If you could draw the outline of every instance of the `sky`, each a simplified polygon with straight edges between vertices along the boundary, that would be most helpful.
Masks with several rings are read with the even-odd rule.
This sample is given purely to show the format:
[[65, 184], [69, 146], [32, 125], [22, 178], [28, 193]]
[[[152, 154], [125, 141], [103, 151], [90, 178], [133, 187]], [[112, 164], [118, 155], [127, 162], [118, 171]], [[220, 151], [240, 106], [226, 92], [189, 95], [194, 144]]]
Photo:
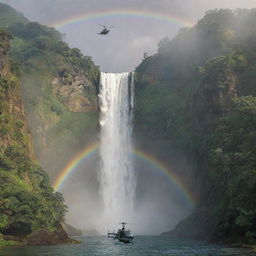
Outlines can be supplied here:
[[[182, 27], [192, 24], [202, 17], [207, 10], [218, 8], [256, 8], [256, 0], [0, 0], [0, 2], [7, 3], [23, 14], [32, 21], [36, 21], [46, 25], [54, 26], [58, 22], [83, 15], [85, 16], [91, 13], [99, 12], [104, 13], [118, 9], [132, 10], [133, 12], [151, 13], [150, 18], [143, 15], [134, 16], [128, 15], [112, 15], [104, 17], [100, 16], [84, 20], [83, 22], [66, 25], [57, 28], [61, 33], [65, 34], [64, 40], [72, 47], [77, 47], [86, 55], [91, 56], [96, 64], [100, 66], [101, 70], [107, 72], [124, 72], [133, 71], [143, 58], [144, 53], [153, 54], [157, 51], [157, 45], [160, 40], [165, 37], [173, 38]], [[97, 35], [101, 29], [100, 25], [113, 26], [110, 32], [107, 36]], [[167, 16], [171, 19], [158, 19], [153, 17], [157, 15], [160, 16]]]
[[[182, 27], [196, 23], [208, 9], [223, 8], [256, 8], [256, 0], [0, 0], [0, 2], [7, 3], [23, 14], [32, 21], [36, 21], [46, 25], [53, 26], [64, 20], [69, 20], [73, 17], [84, 16], [95, 12], [105, 13], [122, 9], [126, 13], [146, 13], [151, 15], [121, 15], [99, 16], [86, 19], [82, 22], [56, 27], [61, 33], [65, 34], [64, 40], [72, 47], [78, 47], [83, 54], [91, 56], [96, 64], [100, 66], [101, 70], [107, 72], [126, 72], [133, 71], [138, 64], [142, 61], [144, 53], [153, 54], [157, 51], [157, 45], [160, 40], [165, 37], [173, 38]], [[136, 172], [138, 176], [137, 182], [138, 186], [137, 210], [137, 223], [144, 222], [144, 233], [150, 234], [162, 232], [174, 227], [180, 219], [184, 218], [190, 211], [173, 188], [173, 184], [164, 176], [155, 176], [156, 170], [139, 162]], [[69, 207], [69, 211], [67, 215], [67, 222], [75, 226], [88, 229], [95, 228], [95, 226], [88, 226], [99, 222], [103, 210], [99, 199], [97, 177], [95, 177], [95, 169], [91, 166], [96, 166], [95, 162], [90, 162], [87, 169], [84, 165], [77, 171], [79, 175], [69, 180], [64, 190], [60, 192], [64, 193], [65, 201]], [[106, 36], [97, 35], [101, 29], [100, 25], [113, 26], [110, 33]], [[85, 169], [90, 170], [90, 173], [84, 173]], [[183, 166], [184, 161], [175, 159], [178, 163], [182, 161]], [[147, 175], [147, 179], [143, 178]], [[98, 158], [93, 160], [98, 161]]]

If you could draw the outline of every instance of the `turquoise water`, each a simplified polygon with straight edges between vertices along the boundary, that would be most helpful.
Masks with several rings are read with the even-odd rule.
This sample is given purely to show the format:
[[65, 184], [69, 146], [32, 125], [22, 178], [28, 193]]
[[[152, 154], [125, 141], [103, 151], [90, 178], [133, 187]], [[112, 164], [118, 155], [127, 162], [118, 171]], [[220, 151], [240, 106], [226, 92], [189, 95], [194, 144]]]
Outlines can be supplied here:
[[17, 248], [0, 249], [0, 256], [111, 256], [164, 256], [162, 255], [177, 256], [224, 256], [244, 255], [242, 250], [220, 246], [198, 241], [179, 239], [174, 239], [169, 237], [159, 236], [136, 236], [134, 244], [123, 244], [104, 237], [90, 237], [78, 238], [83, 243], [74, 245], [43, 246], [32, 246]]

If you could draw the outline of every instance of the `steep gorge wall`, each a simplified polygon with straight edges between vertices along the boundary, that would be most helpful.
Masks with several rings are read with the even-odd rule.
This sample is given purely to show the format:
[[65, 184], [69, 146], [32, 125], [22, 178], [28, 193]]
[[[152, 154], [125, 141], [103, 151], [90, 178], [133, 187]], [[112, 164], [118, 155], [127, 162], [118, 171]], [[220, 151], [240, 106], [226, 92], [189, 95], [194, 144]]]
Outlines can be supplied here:
[[[67, 164], [68, 159], [70, 159], [87, 145], [93, 143], [97, 138], [98, 113], [97, 104], [96, 82], [91, 82], [83, 73], [82, 68], [80, 71], [72, 73], [68, 79], [60, 71], [56, 74], [51, 74], [51, 70], [47, 70], [47, 77], [41, 74], [30, 72], [22, 76], [23, 96], [28, 113], [29, 123], [33, 138], [35, 142], [35, 149], [37, 158], [49, 172], [50, 176], [53, 177]], [[32, 86], [36, 91], [34, 97], [29, 93]], [[37, 88], [43, 89], [39, 94]]]
[[165, 39], [159, 43], [158, 53], [145, 59], [137, 68], [135, 123], [135, 133], [142, 147], [158, 152], [163, 162], [179, 162], [179, 155], [184, 156], [189, 165], [188, 170], [182, 167], [177, 172], [182, 172], [181, 177], [197, 197], [197, 205], [194, 213], [179, 224], [171, 234], [223, 241], [236, 242], [242, 242], [255, 244], [256, 239], [255, 220], [254, 216], [255, 210], [255, 146], [254, 142], [256, 134], [254, 129], [256, 93], [255, 84], [256, 78], [255, 65], [256, 61], [255, 44], [256, 35], [254, 25], [256, 18], [256, 10], [252, 9], [233, 12], [229, 10], [217, 10], [209, 11], [193, 28], [181, 30], [173, 40]]
[[48, 172], [52, 181], [64, 166], [65, 166], [69, 160], [87, 145], [92, 143], [97, 140], [98, 113], [97, 104], [97, 89], [100, 73], [99, 69], [88, 56], [83, 56], [79, 49], [71, 48], [62, 40], [62, 35], [54, 29], [39, 24], [35, 22], [30, 22], [12, 8], [4, 4], [0, 4], [0, 15], [1, 25], [5, 27], [13, 36], [12, 45], [10, 55], [12, 59], [19, 67], [16, 71], [21, 81], [22, 90], [22, 96], [24, 100], [24, 105], [27, 113], [29, 128], [33, 138], [33, 145], [36, 157]]
[[32, 147], [31, 135], [28, 130], [24, 109], [20, 93], [20, 85], [18, 79], [12, 72], [14, 68], [8, 57], [8, 53], [10, 49], [10, 43], [11, 35], [4, 30], [0, 30], [0, 57], [1, 61], [0, 74], [0, 246], [19, 244], [40, 244], [44, 242], [38, 233], [43, 232], [48, 235], [44, 239], [49, 240], [53, 243], [69, 241], [67, 235], [60, 224], [64, 219], [64, 215], [66, 210], [61, 194], [54, 193], [49, 183], [48, 176], [39, 165], [35, 162]]

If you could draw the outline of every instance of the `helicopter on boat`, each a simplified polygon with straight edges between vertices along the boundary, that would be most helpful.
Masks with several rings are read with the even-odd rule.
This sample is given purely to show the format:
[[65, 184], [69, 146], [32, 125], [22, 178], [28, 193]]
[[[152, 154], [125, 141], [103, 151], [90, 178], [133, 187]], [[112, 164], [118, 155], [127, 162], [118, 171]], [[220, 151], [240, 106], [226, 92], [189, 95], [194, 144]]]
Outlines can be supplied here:
[[119, 242], [128, 243], [132, 243], [134, 237], [133, 236], [132, 232], [130, 230], [126, 229], [125, 230], [125, 225], [128, 223], [123, 222], [119, 224], [122, 224], [122, 229], [118, 229], [117, 233], [116, 234], [113, 230], [112, 234], [111, 232], [108, 232], [108, 236], [109, 238], [113, 238], [113, 240], [117, 239]]
[[103, 27], [102, 31], [97, 34], [100, 35], [107, 35], [110, 31], [110, 29], [108, 28], [113, 28], [115, 27], [107, 27], [103, 25], [98, 25]]

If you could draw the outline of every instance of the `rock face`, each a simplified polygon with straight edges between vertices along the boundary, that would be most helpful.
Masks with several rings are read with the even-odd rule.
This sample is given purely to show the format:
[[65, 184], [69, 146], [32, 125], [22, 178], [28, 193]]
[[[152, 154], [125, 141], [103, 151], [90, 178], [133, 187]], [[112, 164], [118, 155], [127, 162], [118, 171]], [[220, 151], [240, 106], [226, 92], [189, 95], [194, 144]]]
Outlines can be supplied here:
[[[66, 241], [67, 236], [64, 230], [55, 224], [64, 222], [65, 209], [63, 202], [63, 197], [58, 193], [53, 193], [50, 183], [54, 183], [55, 178], [70, 160], [87, 145], [94, 143], [97, 139], [98, 116], [97, 101], [97, 88], [100, 72], [98, 67], [93, 62], [91, 58], [82, 54], [79, 49], [71, 48], [62, 40], [62, 36], [58, 31], [35, 22], [23, 21], [18, 13], [12, 8], [0, 3], [0, 17], [1, 25], [12, 34], [14, 47], [10, 48], [9, 56], [14, 64], [9, 68], [6, 54], [10, 47], [9, 41], [3, 39], [0, 46], [0, 62], [2, 77], [0, 77], [0, 95], [3, 83], [4, 101], [0, 99], [0, 142], [0, 234], [3, 233], [6, 239], [16, 241], [20, 239], [26, 244], [31, 243], [36, 244]], [[2, 214], [2, 188], [7, 186], [18, 195], [17, 198], [10, 196], [13, 210], [3, 209], [6, 213]], [[2, 150], [8, 148], [15, 139], [19, 141], [18, 146], [25, 148], [27, 152], [32, 152], [31, 136], [33, 140], [33, 153], [20, 154], [19, 147], [14, 146], [15, 151], [9, 150], [7, 158], [1, 156]], [[8, 176], [8, 172], [2, 172], [2, 164], [7, 171], [19, 165], [14, 175]], [[47, 172], [49, 176], [37, 165], [31, 160], [36, 158]], [[13, 80], [17, 79], [9, 72], [10, 68], [19, 79], [21, 88]], [[9, 36], [7, 32], [0, 36], [4, 39]], [[13, 161], [9, 162], [9, 154], [14, 155]], [[12, 214], [17, 209], [26, 212]], [[19, 90], [21, 91], [24, 108], [21, 101]], [[4, 91], [8, 84], [8, 93]], [[18, 43], [22, 41], [22, 48]], [[5, 119], [7, 113], [9, 120]], [[26, 118], [24, 114], [25, 108]]]
[[[47, 171], [52, 179], [65, 165], [67, 160], [83, 148], [88, 143], [92, 143], [97, 137], [98, 114], [97, 103], [97, 89], [100, 71], [89, 56], [84, 56], [78, 48], [71, 48], [62, 39], [62, 35], [53, 28], [48, 27], [35, 22], [31, 22], [8, 5], [0, 3], [0, 24], [13, 35], [13, 46], [9, 54], [13, 62], [16, 63], [13, 67], [18, 66], [20, 70], [16, 70], [20, 80], [22, 89], [21, 91], [29, 127], [33, 140], [33, 149], [37, 159]], [[9, 47], [8, 42], [5, 48], [1, 48], [0, 54], [8, 51]], [[6, 59], [1, 57], [0, 60], [0, 66], [6, 67], [5, 63]], [[2, 72], [8, 72], [2, 68]]]
[[95, 97], [91, 97], [96, 94], [94, 85], [87, 79], [84, 75], [74, 74], [69, 84], [65, 84], [65, 78], [62, 77], [54, 78], [52, 84], [57, 97], [59, 97], [68, 109], [72, 112], [97, 112], [97, 101]]
[[0, 39], [2, 43], [2, 47], [0, 49], [0, 69], [1, 75], [4, 75], [8, 73], [9, 72], [9, 68], [7, 54], [10, 48], [10, 44], [9, 40], [11, 39], [11, 35], [10, 34], [3, 31], [0, 31]]
[[[255, 207], [255, 127], [256, 85], [255, 25], [256, 13], [253, 9], [234, 12], [227, 10], [211, 10], [192, 28], [183, 30], [171, 41], [165, 40], [159, 43], [158, 53], [144, 59], [142, 63], [136, 70], [136, 79], [135, 134], [142, 142], [148, 139], [151, 149], [155, 140], [162, 137], [167, 144], [166, 149], [170, 157], [172, 153], [170, 149], [175, 148], [185, 154], [186, 159], [189, 159], [194, 184], [189, 181], [191, 191], [195, 194], [196, 207], [193, 213], [186, 219], [180, 222], [170, 234], [174, 235], [233, 242], [256, 244]], [[156, 147], [158, 152], [162, 150], [164, 143]]]
[[58, 225], [57, 229], [53, 232], [51, 232], [47, 230], [43, 230], [43, 229], [31, 234], [27, 239], [27, 244], [30, 245], [47, 245], [65, 243], [70, 243], [75, 242], [75, 241], [69, 238], [66, 232], [61, 225]]
[[25, 113], [20, 93], [20, 84], [16, 76], [11, 72], [13, 67], [10, 62], [7, 54], [10, 47], [9, 39], [11, 38], [8, 33], [4, 31], [0, 31], [0, 58], [1, 62], [0, 75], [0, 247], [5, 245], [26, 244], [41, 244], [67, 242], [69, 241], [68, 236], [60, 224], [64, 220], [64, 216], [66, 207], [63, 203], [63, 196], [59, 193], [54, 193], [50, 185], [48, 176], [41, 167], [36, 164], [33, 153], [31, 136], [28, 130]]
[[[192, 116], [195, 116], [194, 123], [195, 128], [197, 127], [198, 130], [207, 129], [207, 127], [211, 127], [217, 119], [223, 116], [230, 108], [233, 98], [236, 97], [237, 87], [237, 77], [234, 71], [231, 66], [226, 59], [229, 57], [224, 57], [220, 56], [212, 59], [208, 61], [203, 70], [202, 74], [202, 78], [198, 89], [195, 93], [193, 97], [193, 102], [191, 107], [192, 111]], [[221, 65], [223, 69], [216, 73], [216, 67]]]
[[[7, 113], [12, 116], [19, 120], [25, 121], [25, 113], [20, 93], [20, 90], [17, 79], [10, 71], [10, 64], [8, 56], [8, 53], [10, 49], [10, 39], [13, 37], [7, 32], [2, 30], [0, 33], [0, 40], [1, 44], [0, 51], [0, 70], [1, 90], [1, 94], [0, 115]], [[13, 140], [11, 134], [6, 131], [0, 134], [0, 147], [5, 148], [9, 146]], [[27, 151], [30, 153], [32, 152], [31, 142], [31, 138], [28, 132], [27, 127], [25, 122], [25, 125], [19, 128], [20, 132], [24, 134], [29, 137], [28, 142], [26, 146]]]
[[[59, 171], [65, 166], [67, 160], [73, 156], [76, 152], [81, 150], [84, 146], [97, 138], [98, 111], [97, 106], [97, 97], [96, 86], [83, 74], [79, 72], [71, 74], [68, 80], [61, 74], [51, 78], [51, 89], [50, 96], [42, 94], [37, 96], [39, 102], [31, 107], [29, 96], [24, 94], [24, 100], [26, 103], [26, 109], [29, 113], [29, 122], [32, 133], [32, 136], [35, 141], [35, 149], [36, 157], [48, 172], [51, 178], [54, 178]], [[24, 79], [23, 89], [27, 87], [27, 83]], [[47, 82], [42, 78], [43, 87]], [[56, 158], [61, 159], [58, 163], [55, 160]], [[58, 148], [63, 148], [62, 152]], [[65, 147], [68, 143], [69, 147]]]
[[[11, 49], [10, 54], [14, 61], [20, 64], [21, 83], [23, 100], [27, 116], [29, 127], [33, 140], [33, 148], [37, 159], [49, 175], [52, 182], [54, 178], [67, 163], [67, 161], [80, 151], [87, 144], [93, 143], [97, 138], [98, 117], [97, 98], [97, 89], [100, 71], [98, 67], [94, 64], [91, 58], [82, 54], [79, 49], [71, 48], [63, 41], [60, 33], [54, 29], [32, 22], [28, 22], [24, 25], [19, 24], [19, 33], [14, 23], [9, 30], [13, 33], [14, 43], [22, 40], [28, 50], [32, 44], [35, 50], [30, 55], [24, 54], [23, 49], [18, 47]], [[31, 26], [34, 32], [28, 36]], [[42, 40], [43, 37], [47, 41]]]
[[12, 241], [16, 242], [16, 244], [21, 246], [28, 245], [50, 245], [68, 243], [78, 243], [78, 242], [68, 237], [67, 233], [66, 232], [63, 228], [60, 224], [56, 227], [56, 231], [50, 231], [46, 229], [41, 229], [36, 231], [32, 233], [28, 236], [27, 237], [21, 236], [17, 236], [5, 235], [1, 238], [7, 241]]

